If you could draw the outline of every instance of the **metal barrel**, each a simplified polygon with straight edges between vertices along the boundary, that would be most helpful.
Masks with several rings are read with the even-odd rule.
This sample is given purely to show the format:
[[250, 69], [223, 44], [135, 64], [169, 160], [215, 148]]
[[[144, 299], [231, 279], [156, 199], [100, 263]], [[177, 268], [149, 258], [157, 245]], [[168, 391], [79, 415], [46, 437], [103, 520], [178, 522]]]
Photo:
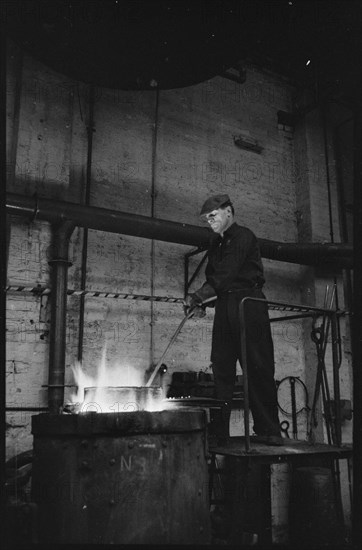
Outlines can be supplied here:
[[338, 511], [333, 478], [331, 468], [306, 466], [296, 468], [293, 472], [290, 493], [289, 520], [289, 535], [290, 543], [304, 548], [325, 545], [339, 545], [343, 540], [343, 525], [338, 515]]
[[38, 508], [38, 534], [40, 543], [57, 544], [209, 544], [211, 537], [208, 491], [208, 478], [205, 435], [206, 425], [205, 411], [200, 409], [183, 409], [152, 412], [146, 411], [98, 414], [94, 412], [75, 415], [60, 415], [42, 414], [32, 417], [32, 431], [34, 438], [32, 497]]

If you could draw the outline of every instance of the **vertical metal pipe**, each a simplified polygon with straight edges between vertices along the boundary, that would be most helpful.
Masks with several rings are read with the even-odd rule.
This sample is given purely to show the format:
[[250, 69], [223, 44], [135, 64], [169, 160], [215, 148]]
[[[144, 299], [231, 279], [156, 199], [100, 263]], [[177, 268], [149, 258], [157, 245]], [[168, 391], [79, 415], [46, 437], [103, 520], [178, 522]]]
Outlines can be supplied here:
[[188, 293], [189, 285], [189, 257], [190, 256], [186, 255], [184, 257], [184, 298], [186, 299]]
[[11, 233], [11, 222], [10, 217], [11, 216], [7, 215], [2, 218], [7, 221], [2, 225], [4, 225], [3, 229], [1, 233], [3, 235], [5, 231], [6, 237], [6, 248], [4, 252], [3, 258], [6, 258], [5, 263], [5, 276], [4, 281], [6, 281], [8, 268], [9, 258], [10, 245]]
[[[0, 347], [0, 361], [2, 366], [0, 374], [0, 402], [1, 418], [3, 422], [3, 426], [5, 426], [6, 410], [5, 412], [6, 393], [5, 389], [6, 373], [6, 360], [5, 345], [6, 323], [5, 319], [6, 301], [6, 291], [5, 291], [7, 275], [7, 256], [9, 248], [3, 237], [0, 241], [0, 329], [2, 337], [2, 345]], [[6, 473], [5, 462], [6, 458], [5, 445], [5, 429], [2, 432], [0, 455], [1, 466], [0, 469], [0, 481], [4, 489], [6, 481]], [[7, 223], [8, 217], [3, 214], [0, 219], [0, 234], [3, 236], [5, 232], [8, 233]], [[2, 489], [0, 496], [0, 509], [5, 512], [7, 501], [6, 491]], [[3, 106], [6, 102], [6, 97], [5, 87], [1, 87], [0, 95]], [[0, 191], [1, 199], [5, 199], [5, 185], [2, 185]], [[5, 46], [4, 34], [0, 40], [0, 45]], [[5, 123], [5, 108], [2, 112], [3, 115], [2, 122]], [[1, 76], [5, 76], [4, 66], [2, 65]], [[3, 123], [3, 128], [6, 126]]]
[[49, 387], [48, 400], [49, 412], [55, 414], [59, 414], [62, 409], [64, 397], [65, 358], [66, 340], [66, 318], [68, 269], [71, 264], [68, 257], [69, 241], [75, 226], [74, 222], [66, 221], [54, 228], [53, 239], [53, 256], [49, 263], [52, 268], [51, 318], [49, 350], [49, 377], [48, 381]]
[[[352, 314], [351, 318], [352, 332], [352, 357], [353, 379], [353, 401], [354, 419], [353, 426], [354, 464], [358, 465], [362, 464], [362, 402], [361, 398], [362, 392], [362, 269], [362, 159], [362, 145], [361, 103], [359, 103], [355, 106], [354, 129], [354, 184], [353, 188], [354, 196], [354, 221], [353, 225], [354, 245], [354, 266]], [[362, 507], [362, 468], [357, 466], [353, 471], [353, 541], [358, 545], [362, 539], [362, 525], [359, 514]], [[356, 86], [361, 86], [362, 76], [361, 71], [357, 76]]]
[[250, 415], [249, 398], [248, 371], [247, 362], [246, 339], [245, 312], [245, 303], [248, 299], [248, 297], [242, 299], [239, 311], [240, 311], [241, 339], [241, 350], [240, 350], [243, 374], [244, 398], [244, 418], [245, 440], [245, 451], [248, 452], [250, 451], [250, 436], [249, 419]]
[[[93, 139], [93, 134], [95, 130], [94, 125], [94, 103], [95, 89], [93, 84], [91, 84], [89, 90], [89, 111], [87, 129], [88, 142], [87, 151], [86, 184], [84, 198], [84, 204], [89, 206], [90, 202], [91, 173], [92, 165]], [[79, 308], [79, 325], [78, 348], [78, 361], [82, 361], [83, 355], [84, 327], [85, 301], [85, 296], [81, 294]], [[86, 283], [87, 265], [88, 241], [88, 229], [86, 226], [83, 231], [82, 259], [81, 264], [81, 274], [80, 289], [85, 290]]]
[[335, 439], [334, 444], [341, 446], [341, 420], [340, 397], [339, 367], [338, 354], [338, 336], [337, 313], [331, 313], [331, 326], [332, 348], [333, 377], [334, 393], [334, 405], [335, 409], [334, 414], [335, 421], [334, 422], [334, 427]]

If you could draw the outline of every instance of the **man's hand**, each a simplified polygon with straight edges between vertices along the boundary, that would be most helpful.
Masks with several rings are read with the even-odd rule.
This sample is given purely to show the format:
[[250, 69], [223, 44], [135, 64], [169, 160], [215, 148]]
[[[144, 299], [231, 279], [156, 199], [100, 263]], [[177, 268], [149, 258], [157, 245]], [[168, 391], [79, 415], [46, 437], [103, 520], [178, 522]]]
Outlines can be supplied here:
[[188, 294], [185, 300], [184, 301], [184, 305], [183, 307], [185, 315], [190, 313], [193, 312], [193, 316], [196, 318], [201, 318], [205, 316], [206, 314], [204, 307], [202, 305], [202, 300], [195, 294]]
[[206, 312], [204, 307], [200, 306], [196, 306], [192, 311], [192, 316], [195, 318], [202, 318], [206, 316]]

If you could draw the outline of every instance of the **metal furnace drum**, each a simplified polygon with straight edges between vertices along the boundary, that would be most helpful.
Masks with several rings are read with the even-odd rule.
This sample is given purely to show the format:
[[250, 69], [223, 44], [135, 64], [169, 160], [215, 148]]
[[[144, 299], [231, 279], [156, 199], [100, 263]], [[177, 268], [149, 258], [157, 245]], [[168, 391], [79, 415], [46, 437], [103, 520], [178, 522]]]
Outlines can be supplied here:
[[206, 458], [205, 428], [206, 424], [205, 411], [198, 409], [147, 411], [99, 414], [94, 412], [70, 415], [57, 415], [41, 414], [32, 418], [32, 432], [34, 436], [34, 449], [32, 499], [38, 507], [40, 543], [95, 544], [209, 544], [211, 536], [208, 495], [208, 476]]

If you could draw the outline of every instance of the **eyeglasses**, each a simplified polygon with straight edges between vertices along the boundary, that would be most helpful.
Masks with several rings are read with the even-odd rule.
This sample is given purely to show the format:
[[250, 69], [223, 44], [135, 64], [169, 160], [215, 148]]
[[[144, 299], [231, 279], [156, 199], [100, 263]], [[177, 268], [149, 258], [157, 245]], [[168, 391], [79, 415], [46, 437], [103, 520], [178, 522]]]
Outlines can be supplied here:
[[203, 217], [205, 222], [209, 222], [214, 220], [217, 215], [219, 214], [219, 210], [214, 210], [213, 212], [206, 214]]

